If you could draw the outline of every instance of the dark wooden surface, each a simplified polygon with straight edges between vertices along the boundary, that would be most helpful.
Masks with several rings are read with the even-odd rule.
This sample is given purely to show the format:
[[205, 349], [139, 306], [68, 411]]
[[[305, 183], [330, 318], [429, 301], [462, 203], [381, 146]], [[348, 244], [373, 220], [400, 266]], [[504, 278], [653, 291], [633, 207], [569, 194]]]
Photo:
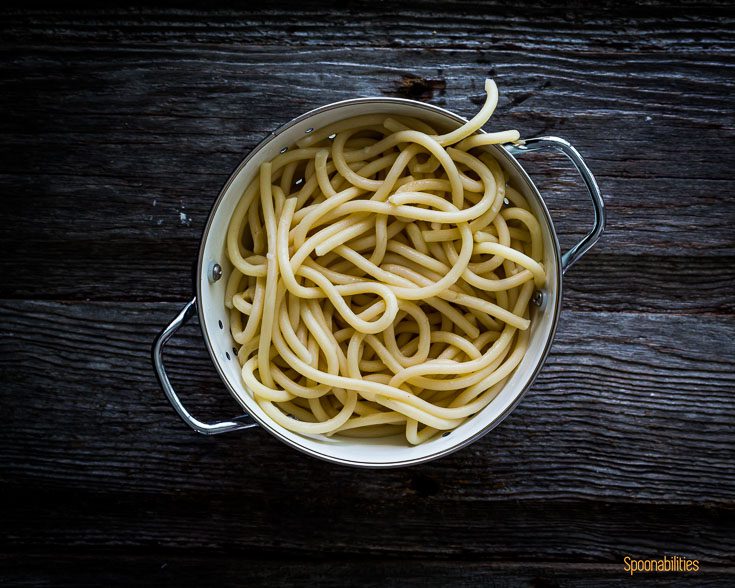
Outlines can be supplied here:
[[[628, 585], [622, 558], [680, 555], [703, 562], [697, 578], [671, 574], [636, 576], [643, 585], [735, 585], [735, 268], [735, 115], [735, 12], [725, 3], [627, 6], [546, 2], [526, 6], [471, 2], [353, 3], [341, 7], [282, 3], [257, 10], [112, 7], [47, 10], [24, 5], [3, 9], [0, 27], [0, 368], [2, 375], [0, 448], [0, 583], [27, 585], [190, 584], [596, 586]], [[494, 76], [502, 92], [496, 127], [566, 137], [585, 155], [607, 199], [609, 227], [598, 247], [565, 277], [565, 308], [549, 364], [517, 410], [494, 432], [465, 450], [434, 463], [402, 470], [366, 471], [342, 468], [301, 456], [259, 429], [217, 438], [198, 437], [179, 421], [156, 386], [149, 359], [150, 340], [191, 294], [191, 267], [210, 205], [230, 171], [267, 132], [308, 109], [343, 98], [378, 94], [426, 100], [466, 115], [477, 111], [484, 77]], [[231, 416], [237, 409], [218, 381], [194, 324], [177, 337], [168, 356], [175, 383], [194, 412], [208, 418]], [[527, 163], [556, 218], [563, 244], [569, 245], [587, 229], [592, 215], [577, 177], [560, 158], [536, 156]]]

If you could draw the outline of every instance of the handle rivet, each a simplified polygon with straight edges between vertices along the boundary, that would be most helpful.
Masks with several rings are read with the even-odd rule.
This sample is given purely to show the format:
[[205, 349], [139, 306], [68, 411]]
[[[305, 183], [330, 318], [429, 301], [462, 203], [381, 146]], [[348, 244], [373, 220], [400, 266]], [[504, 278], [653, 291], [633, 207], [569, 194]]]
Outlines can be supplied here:
[[531, 298], [531, 302], [538, 307], [540, 307], [543, 305], [545, 298], [544, 292], [539, 290], [536, 290]]
[[223, 272], [222, 268], [219, 263], [214, 263], [210, 268], [209, 275], [209, 279], [210, 283], [214, 283], [221, 279]]

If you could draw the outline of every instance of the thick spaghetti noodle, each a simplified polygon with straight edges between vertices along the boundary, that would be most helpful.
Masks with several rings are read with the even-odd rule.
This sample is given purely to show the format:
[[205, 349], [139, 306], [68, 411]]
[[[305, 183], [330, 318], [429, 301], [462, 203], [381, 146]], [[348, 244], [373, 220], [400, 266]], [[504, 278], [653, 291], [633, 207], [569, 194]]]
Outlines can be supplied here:
[[260, 167], [259, 176], [247, 187], [233, 214], [227, 234], [227, 252], [233, 267], [224, 296], [245, 384], [268, 417], [291, 431], [306, 434], [380, 436], [401, 433], [414, 445], [456, 427], [490, 403], [523, 358], [527, 348], [530, 322], [529, 299], [545, 283], [541, 229], [523, 196], [509, 185], [503, 170], [483, 146], [519, 139], [517, 131], [475, 134], [490, 117], [498, 102], [497, 88], [491, 80], [486, 81], [487, 100], [479, 113], [464, 126], [443, 135], [419, 119], [370, 115], [349, 119], [310, 133], [295, 146]]

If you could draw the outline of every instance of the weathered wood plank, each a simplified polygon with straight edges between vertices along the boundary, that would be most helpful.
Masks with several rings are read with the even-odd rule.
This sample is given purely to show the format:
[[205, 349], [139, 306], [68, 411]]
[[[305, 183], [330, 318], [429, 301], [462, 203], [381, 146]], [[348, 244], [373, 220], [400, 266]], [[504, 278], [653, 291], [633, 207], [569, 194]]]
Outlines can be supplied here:
[[[107, 241], [49, 242], [39, 243], [33, 240], [19, 241], [8, 246], [5, 256], [0, 257], [0, 274], [7, 277], [0, 285], [0, 299], [21, 298], [42, 300], [155, 301], [180, 301], [192, 296], [193, 289], [192, 274], [198, 251], [198, 241], [191, 239], [164, 241], [153, 245], [120, 239]], [[671, 257], [592, 254], [568, 272], [564, 282], [564, 307], [570, 310], [655, 312], [659, 313], [730, 314], [735, 313], [735, 257]]]
[[[663, 53], [635, 57], [622, 52], [607, 54], [604, 63], [552, 53], [525, 57], [517, 52], [406, 51], [397, 64], [393, 51], [302, 48], [287, 54], [270, 47], [232, 49], [203, 47], [156, 49], [146, 46], [89, 48], [53, 46], [5, 51], [8, 64], [2, 88], [6, 125], [4, 143], [0, 146], [2, 211], [8, 221], [0, 237], [7, 243], [33, 236], [42, 240], [129, 239], [135, 241], [197, 237], [217, 190], [240, 159], [266, 132], [305, 110], [333, 100], [359, 95], [400, 93], [389, 81], [399, 83], [407, 71], [427, 78], [438, 75], [447, 82], [447, 92], [432, 101], [467, 114], [477, 108], [466, 99], [467, 92], [478, 98], [481, 78], [493, 68], [506, 93], [497, 125], [520, 127], [526, 135], [553, 133], [567, 136], [587, 155], [608, 199], [610, 222], [599, 251], [614, 253], [680, 255], [683, 247], [705, 255], [732, 255], [735, 248], [730, 227], [735, 214], [735, 201], [730, 197], [729, 164], [735, 156], [732, 110], [727, 100], [732, 76], [725, 62], [714, 57], [674, 62]], [[577, 237], [590, 221], [589, 204], [582, 195], [577, 176], [556, 160], [540, 163], [536, 157], [533, 176], [557, 213], [561, 233]], [[32, 210], [55, 210], [54, 215], [37, 215]], [[691, 96], [691, 102], [682, 107], [680, 95]], [[718, 145], [720, 157], [712, 158], [712, 145]], [[34, 65], [32, 78], [26, 80], [29, 62]], [[687, 143], [686, 159], [682, 161], [681, 144]]]
[[572, 310], [608, 311], [612, 312], [633, 310], [643, 312], [668, 313], [710, 313], [733, 314], [735, 310], [735, 258], [725, 257], [676, 257], [609, 255], [593, 255], [573, 267], [566, 275], [564, 281], [564, 306]]
[[[349, 487], [353, 498], [372, 502], [388, 488], [400, 493], [415, 472], [447, 485], [441, 496], [454, 502], [497, 500], [592, 500], [734, 505], [735, 487], [732, 464], [735, 453], [735, 411], [733, 357], [726, 345], [735, 336], [735, 321], [727, 317], [620, 313], [564, 312], [554, 350], [538, 381], [513, 415], [485, 439], [446, 459], [404, 472], [361, 473], [320, 463], [304, 457], [259, 430], [206, 440], [187, 430], [164, 400], [152, 374], [148, 349], [154, 333], [177, 312], [173, 303], [102, 303], [70, 305], [50, 302], [6, 301], [2, 303], [2, 357], [0, 365], [9, 401], [7, 424], [0, 431], [0, 466], [6, 478], [45, 487], [85, 488], [107, 493], [160, 492], [174, 480], [186, 491], [206, 491], [216, 478], [219, 489], [247, 493], [279, 484], [279, 493], [299, 493], [303, 477], [328, 475], [333, 483], [322, 491], [327, 502]], [[237, 410], [216, 376], [194, 326], [172, 348], [167, 365], [191, 410], [208, 418], [229, 416]], [[282, 472], [262, 467], [276, 462]]]
[[706, 11], [701, 4], [689, 3], [677, 7], [668, 2], [648, 2], [624, 7], [614, 2], [601, 2], [592, 7], [583, 3], [525, 2], [522, 10], [502, 2], [432, 1], [413, 1], [400, 2], [389, 10], [369, 2], [351, 2], [348, 7], [320, 3], [287, 1], [263, 6], [209, 10], [111, 7], [71, 11], [51, 8], [4, 11], [5, 26], [11, 39], [45, 39], [51, 31], [58, 39], [116, 42], [129, 39], [173, 43], [190, 42], [234, 44], [247, 43], [283, 45], [388, 46], [398, 49], [417, 46], [430, 48], [520, 46], [531, 44], [541, 47], [553, 46], [567, 50], [596, 50], [613, 48], [630, 51], [663, 50], [674, 52], [727, 49], [735, 44], [731, 24], [735, 18], [728, 2], [706, 2]]
[[455, 585], [469, 586], [490, 585], [496, 588], [562, 586], [577, 588], [630, 586], [632, 581], [641, 586], [691, 586], [692, 582], [703, 588], [732, 585], [735, 572], [731, 567], [705, 565], [695, 574], [638, 574], [632, 579], [621, 564], [563, 564], [531, 562], [505, 563], [500, 564], [454, 558], [446, 560], [400, 560], [381, 558], [363, 559], [343, 558], [326, 560], [318, 557], [281, 559], [272, 556], [256, 558], [244, 555], [206, 558], [200, 554], [116, 555], [103, 552], [96, 554], [42, 554], [36, 553], [0, 557], [0, 572], [7, 583], [16, 586], [52, 586], [78, 588], [84, 586], [126, 586], [137, 584], [196, 586], [216, 584], [299, 586], [309, 585], [342, 587], [346, 585], [358, 585], [366, 587], [440, 586]]
[[[168, 490], [153, 495], [119, 494], [112, 499], [85, 491], [68, 491], [58, 488], [45, 492], [32, 488], [6, 493], [1, 509], [7, 546], [16, 550], [51, 549], [55, 546], [145, 551], [151, 546], [164, 553], [176, 552], [210, 556], [223, 553], [309, 555], [330, 558], [392, 554], [399, 557], [467, 557], [488, 562], [525, 561], [620, 563], [625, 553], [649, 558], [673, 553], [712, 564], [731, 564], [734, 542], [731, 531], [734, 520], [733, 509], [635, 504], [605, 504], [597, 502], [510, 501], [504, 502], [470, 499], [458, 502], [425, 490], [429, 482], [416, 474], [405, 492], [385, 484], [369, 498], [355, 495], [355, 486], [366, 479], [343, 485], [324, 472], [311, 471], [308, 482], [283, 464], [271, 463], [273, 484], [261, 487], [260, 480], [250, 478], [238, 491], [222, 491], [219, 478], [212, 477], [206, 490], [195, 493], [185, 491], [177, 480], [168, 480]], [[298, 477], [301, 491], [283, 488], [288, 477]], [[198, 469], [207, 469], [207, 461], [197, 464]], [[339, 483], [342, 492], [329, 491]]]
[[[171, 176], [145, 185], [141, 176], [116, 179], [90, 175], [73, 177], [61, 175], [0, 176], [0, 190], [4, 195], [0, 210], [7, 222], [0, 231], [1, 242], [9, 244], [26, 239], [37, 240], [46, 251], [52, 251], [57, 241], [116, 240], [126, 238], [131, 242], [198, 241], [212, 205], [220, 188], [231, 174], [229, 170], [219, 175]], [[735, 255], [735, 247], [730, 229], [733, 213], [727, 180], [699, 180], [690, 190], [692, 201], [680, 202], [672, 197], [681, 187], [682, 180], [662, 179], [653, 180], [601, 179], [607, 199], [608, 228], [596, 251], [612, 254], [678, 256], [687, 250], [698, 256]], [[563, 246], [575, 243], [591, 225], [592, 215], [588, 199], [582, 194], [578, 178], [568, 170], [548, 165], [543, 174], [533, 174], [552, 212]], [[619, 205], [615, 202], [619, 193], [629, 202]], [[232, 169], [238, 164], [239, 157], [231, 159]], [[36, 213], [40, 210], [54, 213], [42, 216]]]
[[[82, 100], [84, 115], [67, 112], [39, 113], [43, 120], [31, 129], [52, 139], [43, 147], [58, 155], [62, 138], [75, 144], [60, 160], [51, 155], [43, 159], [61, 175], [5, 176], [6, 236], [10, 248], [24, 250], [6, 260], [9, 276], [47, 274], [49, 262], [65, 276], [73, 276], [78, 268], [105, 267], [118, 255], [110, 248], [119, 245], [123, 250], [152, 251], [153, 259], [135, 255], [148, 266], [160, 268], [160, 258], [173, 259], [178, 268], [188, 266], [215, 191], [242, 154], [260, 138], [262, 130], [249, 131], [238, 117], [239, 101], [235, 101], [217, 124], [230, 125], [222, 136], [212, 135], [209, 118], [123, 115], [125, 131], [117, 129], [118, 121], [106, 115], [88, 115], [94, 97], [83, 99], [71, 95], [71, 102]], [[730, 252], [732, 201], [727, 190], [728, 157], [712, 158], [710, 145], [716, 141], [726, 149], [733, 143], [712, 135], [712, 128], [697, 129], [709, 137], [706, 141], [692, 143], [692, 157], [702, 179], [696, 184], [694, 198], [679, 198], [681, 182], [691, 170], [691, 166], [670, 165], [679, 158], [680, 143], [669, 138], [696, 131], [696, 123], [643, 126], [622, 148], [618, 143], [598, 142], [601, 121], [606, 123], [605, 130], [626, 140], [628, 123], [583, 115], [574, 118], [574, 130], [595, 144], [592, 165], [622, 176], [604, 180], [609, 183], [622, 182], [626, 185], [607, 194], [611, 217], [609, 229], [598, 249], [616, 253], [648, 253], [662, 249], [679, 255], [694, 248], [698, 255], [723, 253], [713, 246], [719, 242]], [[577, 177], [554, 161], [548, 166], [538, 161], [531, 167], [557, 218], [562, 241], [568, 244], [589, 221], [588, 205], [579, 195]], [[9, 134], [8, 163], [18, 159], [17, 154], [39, 143], [38, 134]], [[22, 205], [31, 199], [42, 210], [54, 209], [56, 214], [37, 217], [33, 208]], [[679, 285], [668, 275], [660, 287], [678, 293]], [[147, 270], [122, 275], [144, 284]], [[161, 158], [150, 158], [151, 144], [168, 152]], [[647, 132], [652, 138], [647, 152], [641, 152]], [[78, 132], [60, 134], [70, 122]], [[36, 164], [24, 157], [19, 169]], [[244, 139], [234, 134], [237, 127], [249, 135]], [[95, 151], [80, 147], [95, 140]], [[532, 121], [536, 110], [520, 114]], [[77, 282], [70, 279], [65, 290], [74, 289]], [[724, 131], [715, 124], [715, 132], [730, 134], [729, 126]], [[60, 208], [60, 201], [69, 201], [73, 206]], [[140, 244], [155, 239], [153, 248]], [[631, 159], [629, 149], [635, 149], [636, 157]], [[174, 168], [163, 175], [161, 167]], [[104, 245], [88, 239], [105, 239]], [[101, 131], [108, 134], [98, 144]], [[84, 257], [82, 266], [73, 258]], [[605, 263], [598, 263], [604, 276]], [[42, 296], [55, 296], [52, 289]]]

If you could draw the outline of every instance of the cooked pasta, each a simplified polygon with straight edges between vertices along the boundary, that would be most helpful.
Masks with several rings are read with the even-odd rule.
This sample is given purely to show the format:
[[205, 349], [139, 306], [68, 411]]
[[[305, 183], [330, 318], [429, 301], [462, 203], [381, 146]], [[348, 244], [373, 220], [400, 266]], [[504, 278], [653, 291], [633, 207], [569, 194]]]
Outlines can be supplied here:
[[403, 434], [409, 443], [417, 444], [458, 426], [490, 403], [522, 360], [529, 342], [531, 294], [545, 283], [541, 229], [523, 196], [509, 185], [507, 176], [487, 149], [488, 145], [518, 140], [518, 131], [475, 134], [494, 112], [499, 97], [495, 83], [488, 79], [486, 104], [471, 121], [444, 135], [417, 118], [376, 114], [351, 118], [314, 131], [261, 167], [258, 176], [245, 190], [233, 214], [226, 238], [227, 252], [233, 267], [226, 288], [225, 300], [244, 384], [266, 415], [286, 429], [302, 434], [368, 437]]

